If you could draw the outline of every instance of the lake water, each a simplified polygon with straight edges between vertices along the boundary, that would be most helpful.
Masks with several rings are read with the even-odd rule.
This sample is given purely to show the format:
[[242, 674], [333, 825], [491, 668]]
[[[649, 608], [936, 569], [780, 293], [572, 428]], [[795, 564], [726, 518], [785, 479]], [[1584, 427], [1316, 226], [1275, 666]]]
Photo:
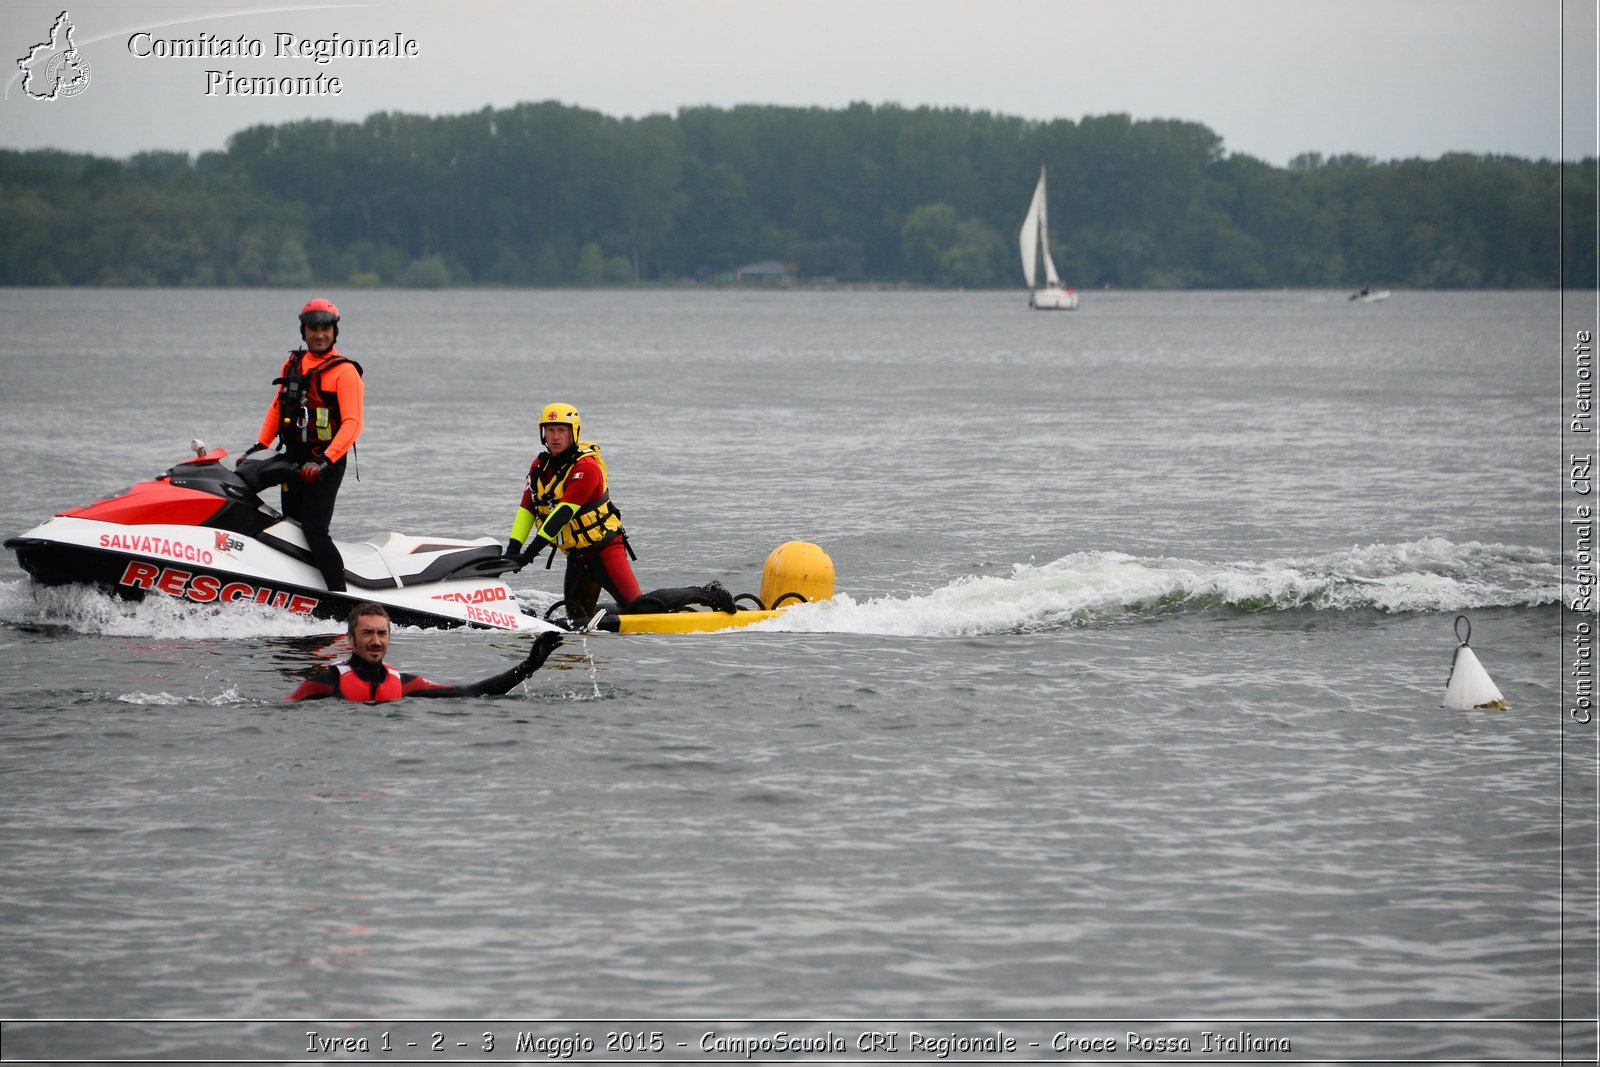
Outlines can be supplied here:
[[[367, 1041], [352, 1063], [553, 1059], [533, 1042], [567, 1036], [577, 1059], [1043, 1059], [1162, 1060], [1184, 1041], [1212, 1062], [1594, 1060], [1596, 733], [1563, 713], [1562, 506], [1562, 297], [1547, 293], [1406, 293], [1366, 306], [1337, 293], [1088, 294], [1076, 314], [1029, 314], [1019, 293], [337, 291], [344, 351], [366, 366], [368, 421], [333, 527], [347, 541], [385, 530], [467, 536], [508, 531], [544, 402], [572, 401], [604, 451], [646, 588], [708, 580], [754, 592], [766, 553], [791, 538], [819, 543], [836, 563], [839, 596], [757, 629], [710, 635], [577, 638], [507, 697], [367, 706], [278, 703], [308, 671], [338, 654], [337, 627], [284, 616], [35, 588], [8, 553], [0, 563], [0, 1013], [5, 1056], [289, 1062], [337, 1058], [319, 1040]], [[282, 291], [0, 291], [1, 530], [7, 535], [172, 465], [196, 436], [237, 453], [254, 437], [305, 294]], [[505, 669], [527, 640], [503, 633], [399, 630], [390, 661], [438, 680], [467, 681]], [[1510, 711], [1443, 710], [1459, 613]], [[556, 600], [561, 572], [526, 568], [513, 583], [537, 605]]]

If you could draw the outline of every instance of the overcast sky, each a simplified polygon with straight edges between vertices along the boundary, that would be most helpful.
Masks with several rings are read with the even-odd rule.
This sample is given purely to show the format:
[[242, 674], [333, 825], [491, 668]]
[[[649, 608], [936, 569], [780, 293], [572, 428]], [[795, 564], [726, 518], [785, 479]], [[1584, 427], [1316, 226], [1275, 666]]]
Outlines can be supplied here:
[[[316, 117], [357, 121], [378, 110], [444, 115], [551, 99], [620, 116], [671, 113], [684, 106], [753, 103], [839, 108], [855, 101], [958, 107], [1046, 120], [1115, 113], [1201, 122], [1222, 137], [1225, 147], [1281, 166], [1302, 152], [1431, 159], [1450, 151], [1573, 159], [1596, 154], [1595, 0], [715, 0], [399, 0], [323, 5], [79, 0], [66, 6], [91, 80], [77, 95], [41, 102], [24, 93], [17, 61], [46, 39], [63, 5], [7, 0], [0, 15], [8, 67], [0, 113], [0, 148], [52, 147], [122, 157], [145, 149], [220, 150], [231, 133], [250, 125]], [[274, 58], [279, 33], [302, 38], [409, 39], [419, 54], [406, 58]], [[340, 95], [254, 98], [208, 91], [208, 70], [239, 77], [339, 78]], [[201, 36], [260, 42], [262, 58], [138, 55]]]

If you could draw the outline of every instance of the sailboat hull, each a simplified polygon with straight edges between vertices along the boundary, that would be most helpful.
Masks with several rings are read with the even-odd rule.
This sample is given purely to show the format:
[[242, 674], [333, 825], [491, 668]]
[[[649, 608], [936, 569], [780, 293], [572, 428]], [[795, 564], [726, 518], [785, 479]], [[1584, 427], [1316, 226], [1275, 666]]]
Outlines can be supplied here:
[[1064, 288], [1048, 288], [1031, 291], [1029, 299], [1029, 308], [1035, 310], [1076, 310], [1079, 306], [1079, 297], [1075, 289]]

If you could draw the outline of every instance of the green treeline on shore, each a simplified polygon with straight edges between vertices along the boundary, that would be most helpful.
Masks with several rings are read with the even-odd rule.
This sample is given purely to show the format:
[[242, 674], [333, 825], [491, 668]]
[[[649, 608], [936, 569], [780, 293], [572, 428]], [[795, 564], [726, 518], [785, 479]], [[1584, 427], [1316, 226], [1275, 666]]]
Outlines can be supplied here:
[[0, 285], [399, 285], [599, 285], [732, 279], [740, 266], [770, 259], [800, 281], [1021, 287], [1016, 234], [1042, 164], [1048, 168], [1052, 252], [1066, 282], [1081, 288], [1254, 288], [1259, 287], [1576, 288], [1596, 285], [1596, 164], [1468, 155], [1383, 162], [1363, 157], [1304, 155], [1283, 169], [1224, 149], [1220, 138], [1202, 124], [1114, 115], [1042, 122], [963, 110], [856, 105], [840, 110], [750, 106], [623, 119], [547, 101], [442, 118], [380, 112], [361, 122], [307, 121], [244, 129], [219, 153], [148, 152], [123, 160], [51, 151], [0, 151]]

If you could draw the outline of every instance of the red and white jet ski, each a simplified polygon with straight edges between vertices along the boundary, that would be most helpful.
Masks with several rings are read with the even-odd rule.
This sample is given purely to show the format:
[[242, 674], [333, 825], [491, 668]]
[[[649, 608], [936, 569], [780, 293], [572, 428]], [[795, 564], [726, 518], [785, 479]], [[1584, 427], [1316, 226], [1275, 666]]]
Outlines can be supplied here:
[[262, 501], [260, 492], [296, 476], [296, 465], [277, 453], [261, 452], [241, 460], [233, 470], [220, 464], [227, 450], [207, 450], [196, 441], [196, 458], [181, 462], [153, 480], [141, 482], [88, 506], [65, 511], [5, 543], [25, 570], [40, 584], [94, 584], [134, 598], [155, 592], [199, 603], [252, 603], [342, 622], [355, 603], [372, 600], [385, 606], [396, 624], [445, 627], [469, 626], [519, 631], [540, 631], [560, 628], [520, 609], [516, 595], [500, 577], [512, 567], [493, 537], [464, 540], [388, 533], [380, 542], [337, 543], [344, 561], [347, 591], [331, 593], [313, 563], [301, 527]]

